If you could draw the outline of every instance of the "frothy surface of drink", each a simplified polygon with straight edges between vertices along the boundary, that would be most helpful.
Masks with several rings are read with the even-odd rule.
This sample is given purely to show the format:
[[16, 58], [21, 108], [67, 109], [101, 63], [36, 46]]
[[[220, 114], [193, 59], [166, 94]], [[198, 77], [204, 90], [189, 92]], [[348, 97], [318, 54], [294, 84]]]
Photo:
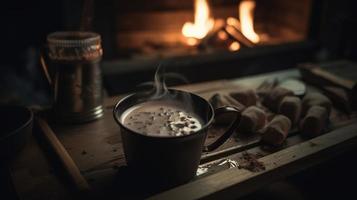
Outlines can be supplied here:
[[177, 102], [173, 101], [149, 101], [137, 105], [132, 107], [128, 109], [122, 114], [121, 118], [121, 122], [128, 128], [134, 131], [145, 135], [161, 137], [171, 137], [187, 135], [191, 134], [196, 132], [202, 128], [202, 121], [199, 117], [192, 113], [182, 108]]

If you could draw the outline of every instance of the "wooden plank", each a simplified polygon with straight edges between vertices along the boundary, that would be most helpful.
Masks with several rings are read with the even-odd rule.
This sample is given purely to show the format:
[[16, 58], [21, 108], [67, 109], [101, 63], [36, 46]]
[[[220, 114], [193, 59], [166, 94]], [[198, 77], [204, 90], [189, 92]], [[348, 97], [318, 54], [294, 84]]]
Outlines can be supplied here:
[[[207, 174], [211, 174], [216, 173], [225, 169], [220, 166], [219, 170], [215, 169], [214, 165], [228, 159], [236, 161], [239, 163], [240, 159], [246, 151], [247, 152], [251, 153], [249, 154], [258, 155], [259, 157], [263, 157], [281, 150], [292, 146], [306, 141], [306, 138], [302, 137], [297, 130], [292, 130], [283, 145], [278, 147], [272, 148], [267, 146], [262, 148], [262, 144], [261, 144], [259, 139], [255, 141], [250, 141], [251, 145], [247, 146], [235, 146], [213, 153], [218, 155], [216, 156], [210, 156], [208, 161], [208, 163], [204, 156], [201, 160], [202, 164], [199, 166], [207, 169]], [[339, 128], [347, 126], [354, 123], [357, 123], [357, 119], [352, 119], [342, 122], [332, 123], [331, 126], [327, 132], [330, 132], [331, 130], [335, 130]], [[221, 151], [231, 151], [226, 153]], [[200, 179], [200, 176], [196, 177]], [[210, 171], [214, 171], [213, 173]]]
[[357, 124], [354, 124], [332, 131], [326, 134], [277, 152], [259, 159], [259, 161], [264, 163], [266, 170], [259, 172], [252, 172], [242, 169], [233, 168], [181, 186], [154, 196], [149, 199], [199, 199], [203, 198], [228, 199], [236, 199], [258, 188], [267, 183], [292, 174], [321, 162], [339, 154], [357, 144]]
[[[122, 148], [119, 128], [114, 121], [112, 115], [112, 110], [113, 106], [121, 97], [115, 97], [105, 101], [105, 115], [104, 119], [98, 120], [90, 123], [79, 125], [67, 125], [67, 126], [51, 124], [51, 126], [70, 155], [77, 164], [81, 172], [87, 180], [92, 180], [94, 176], [97, 181], [91, 182], [91, 186], [95, 187], [95, 191], [109, 185], [115, 181], [117, 171], [117, 167], [125, 164], [124, 153]], [[254, 88], [259, 85], [262, 81], [268, 78], [277, 78], [280, 80], [290, 77], [299, 77], [298, 70], [288, 70], [286, 71], [278, 72], [262, 75], [248, 77], [241, 79], [218, 81], [175, 87], [182, 90], [198, 93], [205, 98], [209, 98], [214, 93], [218, 90], [221, 92], [228, 92], [239, 87], [249, 87]], [[234, 154], [232, 158], [238, 155], [237, 152], [243, 149], [255, 147], [256, 143], [253, 142], [254, 145], [248, 147], [246, 141], [237, 141], [231, 137], [223, 146], [214, 153], [203, 155], [203, 162], [207, 162], [211, 160]], [[16, 173], [17, 181], [16, 188], [20, 187], [19, 189], [22, 193], [29, 194], [39, 186], [39, 184], [30, 183], [26, 185], [21, 184], [22, 177], [29, 177], [21, 174], [21, 169], [16, 168]], [[33, 171], [36, 166], [34, 163], [28, 167], [25, 163], [20, 163], [18, 167]], [[55, 179], [54, 174], [47, 174], [40, 177], [35, 177], [36, 180], [49, 178], [50, 179]], [[24, 156], [36, 156], [25, 152]], [[228, 152], [221, 153], [217, 151], [228, 150]], [[43, 185], [51, 182], [44, 180]], [[230, 188], [226, 190], [222, 190], [224, 195]], [[249, 188], [255, 188], [249, 185]], [[233, 150], [228, 149], [233, 147]], [[30, 171], [27, 173], [34, 173]], [[48, 193], [44, 193], [46, 196]]]
[[58, 158], [62, 164], [65, 170], [67, 175], [69, 176], [71, 181], [76, 188], [79, 192], [83, 192], [89, 190], [89, 186], [87, 182], [82, 175], [78, 168], [76, 164], [63, 146], [47, 123], [47, 122], [40, 118], [39, 117], [36, 121], [42, 131], [42, 136], [43, 136], [50, 147], [55, 153]]
[[[244, 137], [232, 137], [227, 140], [223, 145], [213, 152], [203, 153], [201, 159], [201, 163], [205, 163], [225, 157], [229, 155], [249, 149], [254, 148], [261, 145], [260, 140], [260, 134], [256, 134], [248, 138]], [[334, 108], [333, 108], [330, 115], [330, 123], [327, 131], [335, 130], [336, 129], [348, 125], [352, 123], [357, 123], [357, 121], [351, 116], [347, 116], [342, 113]], [[287, 142], [289, 142], [289, 138], [292, 137], [300, 133], [296, 127], [294, 129], [290, 130]], [[289, 143], [277, 149], [280, 150], [292, 145]], [[305, 141], [303, 140], [301, 139], [300, 142]], [[260, 152], [263, 154], [265, 153]]]
[[[124, 95], [120, 97], [113, 97], [105, 100], [105, 112], [104, 119], [98, 120], [88, 124], [80, 125], [54, 126], [54, 130], [58, 133], [58, 137], [66, 148], [70, 154], [77, 163], [82, 173], [86, 174], [98, 170], [107, 169], [112, 167], [125, 165], [124, 151], [121, 144], [121, 140], [119, 128], [112, 118], [112, 111], [114, 104], [118, 102]], [[297, 70], [290, 70], [276, 73], [272, 73], [265, 75], [252, 76], [247, 78], [234, 80], [222, 80], [174, 87], [174, 88], [198, 94], [204, 98], [208, 99], [218, 91], [221, 93], [228, 93], [242, 87], [256, 88], [261, 82], [267, 78], [282, 78], [297, 77], [299, 74]], [[256, 145], [259, 140], [259, 135], [245, 140], [240, 139], [238, 140], [232, 137], [227, 140], [223, 145], [214, 151], [202, 154], [202, 163], [225, 156]], [[209, 133], [209, 136], [206, 142], [208, 144], [215, 140], [217, 135]]]
[[295, 79], [299, 79], [301, 77], [299, 71], [295, 69], [287, 69], [289, 70], [284, 70], [267, 73], [257, 75], [249, 76], [232, 80], [231, 80], [233, 84], [238, 84], [246, 87], [257, 88], [264, 80], [268, 80], [277, 79], [278, 81], [282, 81], [289, 78]]
[[121, 144], [121, 140], [119, 128], [115, 122], [112, 115], [112, 108], [106, 108], [104, 111], [104, 118], [90, 123], [78, 125], [67, 125], [67, 126], [51, 124], [58, 137], [78, 166], [82, 173], [85, 173], [89, 171], [105, 168], [110, 168], [117, 165], [119, 166], [125, 164], [124, 152]]
[[[59, 137], [70, 153], [78, 163], [82, 172], [87, 175], [99, 170], [103, 170], [125, 165], [124, 151], [121, 145], [121, 141], [120, 132], [112, 117], [112, 110], [114, 105], [122, 97], [113, 97], [106, 100], [106, 106], [104, 119], [83, 125], [68, 126], [57, 130]], [[296, 70], [287, 70], [285, 71], [277, 72], [264, 75], [253, 76], [242, 79], [244, 80], [239, 79], [231, 81], [227, 80], [223, 80], [203, 83], [178, 86], [174, 88], [196, 93], [204, 98], [208, 99], [218, 91], [221, 93], [227, 93], [232, 92], [239, 88], [244, 87], [255, 88], [263, 81], [268, 78], [277, 78], [281, 80], [288, 78], [298, 78], [300, 73]], [[249, 138], [241, 138], [237, 139], [234, 137], [229, 138], [224, 144], [213, 152], [203, 153], [201, 163], [207, 162], [247, 149], [257, 146], [260, 139], [259, 134]], [[217, 134], [209, 132], [209, 136], [207, 139], [206, 144], [210, 143], [217, 138]], [[341, 121], [341, 119], [332, 119], [335, 121]], [[81, 151], [86, 151], [86, 154], [82, 154]], [[81, 139], [86, 136], [86, 140]], [[336, 113], [331, 116], [336, 116]]]
[[[122, 147], [119, 128], [112, 118], [112, 110], [115, 103], [118, 102], [122, 96], [106, 99], [105, 104], [106, 105], [104, 119], [98, 120], [87, 124], [77, 125], [57, 126], [53, 124], [53, 127], [59, 138], [70, 154], [77, 163], [82, 173], [86, 174], [98, 170], [108, 169], [114, 167], [125, 165], [124, 151]], [[254, 76], [246, 78], [241, 81], [237, 80], [230, 81], [226, 80], [215, 81], [203, 83], [180, 86], [174, 88], [195, 93], [208, 100], [212, 95], [218, 91], [221, 93], [229, 93], [240, 87], [247, 87], [254, 88], [258, 86], [261, 82], [267, 78], [278, 78], [298, 77], [298, 71], [290, 70], [264, 75]], [[202, 163], [225, 156], [256, 145], [260, 138], [257, 136], [242, 140], [241, 138], [238, 140], [232, 137], [227, 140], [223, 145], [213, 152], [205, 153], [202, 156]], [[209, 133], [207, 144], [211, 143], [218, 135]]]
[[24, 148], [12, 161], [10, 165], [12, 180], [19, 198], [19, 199], [24, 200], [24, 199], [31, 200], [45, 199], [60, 200], [66, 199], [69, 200], [74, 199], [71, 193], [62, 177], [55, 173], [56, 166], [50, 161], [52, 161], [49, 157], [49, 155], [45, 153], [43, 148], [41, 148], [38, 142], [35, 137], [38, 133], [40, 131], [34, 123], [33, 135], [30, 136]]
[[302, 64], [304, 65], [300, 65], [299, 69], [300, 69], [304, 79], [305, 80], [310, 83], [313, 84], [320, 86], [323, 85], [330, 85], [340, 87], [345, 89], [348, 91], [352, 91], [355, 86], [356, 84], [357, 86], [357, 82], [356, 80], [352, 80], [346, 79], [342, 77], [337, 76], [334, 74], [316, 65], [312, 64]]

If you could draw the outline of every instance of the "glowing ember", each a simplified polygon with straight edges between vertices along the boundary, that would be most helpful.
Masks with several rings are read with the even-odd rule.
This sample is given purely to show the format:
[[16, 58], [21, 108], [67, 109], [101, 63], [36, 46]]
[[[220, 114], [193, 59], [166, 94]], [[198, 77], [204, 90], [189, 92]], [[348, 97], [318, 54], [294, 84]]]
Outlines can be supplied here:
[[241, 25], [241, 29], [243, 34], [254, 43], [258, 43], [260, 39], [256, 32], [254, 31], [253, 22], [253, 13], [256, 3], [255, 5], [255, 1], [247, 0], [243, 0], [239, 5], [239, 17]]
[[227, 33], [221, 30], [221, 31], [218, 32], [218, 35], [217, 35], [220, 40], [227, 40], [228, 38], [228, 37]]
[[234, 43], [233, 41], [229, 47], [229, 50], [232, 51], [238, 51], [240, 48], [240, 44], [239, 43], [235, 41]]
[[213, 27], [214, 25], [214, 19], [210, 17], [210, 12], [207, 0], [195, 0], [195, 8], [194, 19], [194, 23], [188, 22], [185, 23], [182, 29], [182, 33], [185, 37], [192, 38], [200, 39], [204, 38]]
[[190, 46], [194, 46], [198, 45], [199, 42], [198, 41], [196, 38], [187, 38], [187, 44]]

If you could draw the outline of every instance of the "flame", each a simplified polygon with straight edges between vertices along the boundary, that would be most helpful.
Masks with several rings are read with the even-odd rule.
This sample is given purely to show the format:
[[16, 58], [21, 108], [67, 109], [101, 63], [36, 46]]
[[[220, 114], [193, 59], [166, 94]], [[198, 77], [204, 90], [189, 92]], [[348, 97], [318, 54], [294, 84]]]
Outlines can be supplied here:
[[229, 49], [231, 51], [238, 51], [240, 48], [240, 43], [236, 41], [234, 42], [233, 42], [230, 44]]
[[190, 46], [197, 46], [199, 43], [199, 41], [195, 38], [187, 38], [187, 44]]
[[243, 34], [254, 43], [258, 43], [260, 39], [258, 35], [254, 30], [253, 19], [253, 12], [256, 4], [255, 1], [248, 0], [244, 0], [240, 2], [239, 7], [239, 17], [241, 24], [241, 29]]
[[182, 29], [182, 33], [185, 37], [192, 38], [200, 39], [204, 38], [213, 27], [214, 25], [214, 19], [210, 17], [210, 10], [208, 5], [207, 0], [195, 0], [195, 8], [194, 19], [194, 23], [188, 22], [185, 23]]

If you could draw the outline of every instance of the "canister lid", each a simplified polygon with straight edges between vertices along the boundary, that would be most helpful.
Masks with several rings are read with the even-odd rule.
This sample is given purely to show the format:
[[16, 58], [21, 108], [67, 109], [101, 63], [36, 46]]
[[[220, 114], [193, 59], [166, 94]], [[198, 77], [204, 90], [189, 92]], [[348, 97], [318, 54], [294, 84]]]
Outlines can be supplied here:
[[47, 41], [49, 45], [52, 45], [66, 47], [80, 47], [92, 45], [97, 45], [101, 43], [101, 38], [99, 34], [92, 32], [71, 31], [69, 32], [56, 32], [52, 33], [47, 36]]
[[52, 33], [47, 36], [48, 52], [50, 59], [58, 61], [89, 61], [96, 60], [100, 59], [102, 55], [101, 38], [99, 34], [92, 32], [71, 31], [57, 32]]

